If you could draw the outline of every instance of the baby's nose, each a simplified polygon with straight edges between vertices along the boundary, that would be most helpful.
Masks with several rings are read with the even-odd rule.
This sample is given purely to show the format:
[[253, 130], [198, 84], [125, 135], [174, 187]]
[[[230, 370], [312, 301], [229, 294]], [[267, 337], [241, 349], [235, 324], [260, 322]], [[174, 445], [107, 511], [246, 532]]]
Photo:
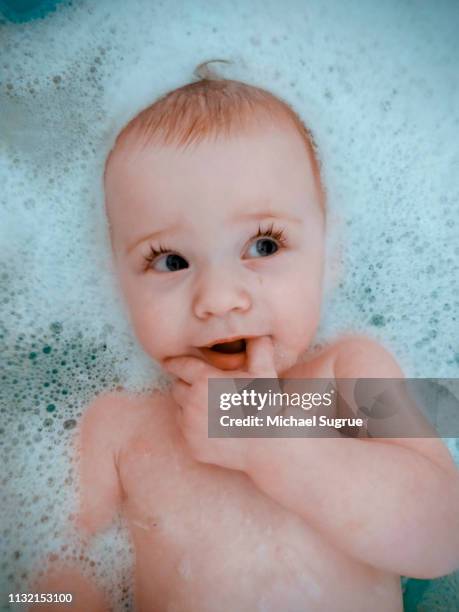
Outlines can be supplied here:
[[224, 316], [231, 312], [245, 312], [251, 307], [251, 299], [249, 293], [244, 287], [240, 277], [232, 271], [226, 270], [219, 266], [215, 266], [205, 269], [196, 281], [193, 305], [194, 314], [201, 319], [205, 319], [211, 316]]

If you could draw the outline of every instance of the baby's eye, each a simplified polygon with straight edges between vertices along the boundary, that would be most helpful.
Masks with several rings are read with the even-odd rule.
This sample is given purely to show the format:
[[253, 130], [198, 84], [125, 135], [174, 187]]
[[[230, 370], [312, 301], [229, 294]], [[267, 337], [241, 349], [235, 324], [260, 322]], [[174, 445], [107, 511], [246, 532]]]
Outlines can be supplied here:
[[188, 262], [178, 254], [170, 252], [166, 248], [160, 247], [159, 251], [150, 246], [150, 253], [145, 258], [146, 263], [145, 268], [146, 270], [153, 269], [158, 272], [173, 272], [188, 268]]
[[249, 255], [256, 257], [259, 256], [265, 257], [273, 254], [278, 251], [279, 248], [277, 244], [273, 239], [267, 238], [258, 239], [250, 246], [248, 251]]
[[[170, 272], [177, 271], [183, 269], [188, 268], [188, 264], [184, 258], [179, 255], [175, 254], [169, 254], [164, 257], [158, 258], [155, 262], [155, 270], [159, 271]], [[163, 264], [163, 266], [160, 265]]]
[[258, 232], [248, 250], [249, 255], [256, 257], [266, 257], [272, 255], [286, 246], [286, 240], [283, 233], [283, 230], [276, 230], [272, 224], [268, 229], [263, 230], [260, 225]]

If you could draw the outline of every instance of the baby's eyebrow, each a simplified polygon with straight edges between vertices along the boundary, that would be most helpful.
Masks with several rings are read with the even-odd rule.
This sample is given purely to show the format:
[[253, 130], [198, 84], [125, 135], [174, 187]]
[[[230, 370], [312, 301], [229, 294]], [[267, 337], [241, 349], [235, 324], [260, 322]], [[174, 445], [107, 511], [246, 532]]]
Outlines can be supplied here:
[[232, 218], [233, 221], [240, 221], [253, 219], [254, 220], [261, 220], [267, 218], [275, 218], [292, 222], [300, 224], [303, 223], [302, 219], [284, 213], [280, 211], [267, 210], [269, 211], [260, 211], [244, 213], [240, 213]]
[[181, 227], [181, 224], [173, 224], [175, 225], [168, 226], [160, 230], [144, 235], [137, 239], [134, 243], [127, 247], [126, 252], [128, 254], [140, 244], [148, 239], [158, 238], [160, 235], [176, 231]]

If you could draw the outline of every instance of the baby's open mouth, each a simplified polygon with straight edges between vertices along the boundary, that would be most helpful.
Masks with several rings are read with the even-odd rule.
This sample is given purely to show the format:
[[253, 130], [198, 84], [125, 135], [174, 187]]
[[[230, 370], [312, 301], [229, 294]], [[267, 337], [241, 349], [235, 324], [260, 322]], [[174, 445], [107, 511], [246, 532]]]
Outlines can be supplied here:
[[234, 370], [244, 368], [246, 364], [247, 353], [246, 355], [247, 338], [239, 338], [230, 341], [222, 342], [218, 342], [214, 344], [201, 347], [199, 349], [206, 362], [215, 367], [222, 370]]
[[218, 343], [210, 347], [209, 346], [210, 350], [215, 351], [221, 353], [232, 354], [237, 353], [244, 352], [246, 348], [246, 342], [244, 338], [236, 340], [222, 343]]

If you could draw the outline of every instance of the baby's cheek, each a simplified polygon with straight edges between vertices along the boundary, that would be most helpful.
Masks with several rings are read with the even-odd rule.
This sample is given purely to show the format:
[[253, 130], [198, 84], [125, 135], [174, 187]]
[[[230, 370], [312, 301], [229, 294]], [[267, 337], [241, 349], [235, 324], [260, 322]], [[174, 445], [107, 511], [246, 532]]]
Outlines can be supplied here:
[[321, 306], [322, 294], [322, 286], [319, 278], [315, 278], [312, 274], [308, 279], [298, 279], [295, 292], [291, 294], [292, 302], [292, 309], [294, 309], [298, 318], [305, 318], [310, 322], [318, 321]]
[[320, 300], [308, 292], [289, 295], [283, 299], [278, 309], [274, 334], [279, 339], [279, 345], [278, 349], [279, 355], [291, 361], [299, 356], [303, 351], [307, 349], [314, 335], [318, 325], [320, 316]]
[[189, 324], [185, 317], [185, 309], [177, 307], [173, 304], [164, 304], [155, 303], [153, 299], [149, 304], [147, 308], [144, 307], [136, 311], [135, 332], [138, 339], [144, 349], [152, 357], [160, 361], [164, 357], [181, 354], [184, 349], [184, 338], [186, 338], [189, 330]]
[[298, 351], [296, 348], [288, 347], [282, 344], [274, 345], [274, 367], [278, 375], [294, 366], [297, 362], [298, 358]]
[[145, 307], [145, 304], [137, 303], [132, 305], [129, 310], [130, 320], [135, 334], [139, 342], [146, 351], [150, 354], [155, 348], [160, 348], [165, 329], [168, 325], [163, 321], [162, 327], [160, 323], [162, 319], [161, 314], [155, 306]]

